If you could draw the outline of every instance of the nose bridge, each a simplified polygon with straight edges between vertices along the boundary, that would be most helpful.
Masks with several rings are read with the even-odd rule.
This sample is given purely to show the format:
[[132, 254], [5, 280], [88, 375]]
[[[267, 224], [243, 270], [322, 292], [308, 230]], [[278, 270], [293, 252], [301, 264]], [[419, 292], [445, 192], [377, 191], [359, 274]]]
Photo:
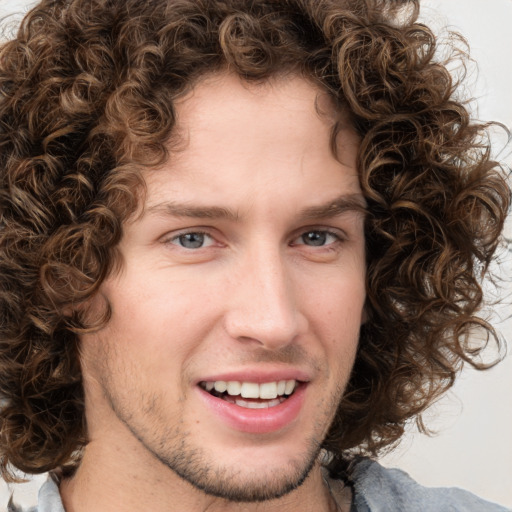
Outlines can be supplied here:
[[275, 349], [290, 343], [301, 331], [303, 327], [303, 322], [297, 307], [290, 271], [278, 246], [264, 242], [259, 244], [255, 244], [244, 254], [238, 270], [238, 275], [233, 287], [232, 307], [228, 313], [227, 330], [232, 337], [240, 339], [251, 339], [270, 349]]

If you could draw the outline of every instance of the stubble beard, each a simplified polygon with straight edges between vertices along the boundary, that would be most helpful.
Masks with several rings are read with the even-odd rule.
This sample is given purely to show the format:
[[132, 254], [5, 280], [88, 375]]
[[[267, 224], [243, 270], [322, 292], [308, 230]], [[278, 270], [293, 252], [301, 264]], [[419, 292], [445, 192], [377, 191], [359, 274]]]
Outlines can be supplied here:
[[311, 440], [309, 451], [305, 454], [289, 462], [286, 468], [281, 468], [261, 474], [239, 471], [243, 468], [229, 468], [215, 465], [202, 449], [192, 448], [188, 443], [186, 436], [182, 436], [179, 440], [177, 449], [173, 451], [171, 456], [166, 457], [153, 452], [158, 459], [176, 474], [195, 488], [209, 495], [232, 502], [260, 502], [279, 498], [291, 492], [301, 486], [315, 465], [321, 448], [317, 441]]
[[[266, 468], [265, 470], [226, 466], [216, 463], [214, 455], [206, 448], [195, 444], [191, 434], [181, 419], [171, 425], [160, 413], [166, 409], [162, 397], [140, 393], [136, 401], [132, 392], [130, 401], [126, 401], [115, 393], [115, 389], [126, 389], [131, 386], [115, 386], [112, 380], [112, 372], [104, 372], [103, 377], [103, 390], [113, 412], [147, 452], [194, 488], [208, 495], [232, 502], [259, 502], [277, 499], [288, 494], [301, 486], [318, 462], [324, 438], [333, 419], [343, 394], [345, 385], [340, 382], [328, 396], [318, 397], [314, 423], [310, 435], [305, 439], [300, 452], [293, 454], [278, 467]], [[134, 410], [133, 403], [146, 405]]]
[[[332, 410], [336, 411], [341, 393], [338, 389], [327, 401], [328, 405], [315, 423], [313, 434], [305, 442], [306, 449], [284, 462], [281, 467], [270, 469], [264, 472], [260, 469], [251, 471], [240, 467], [224, 466], [216, 464], [212, 453], [208, 453], [207, 449], [193, 445], [189, 434], [181, 423], [158, 433], [143, 427], [138, 429], [130, 420], [130, 414], [118, 409], [113, 398], [109, 397], [114, 412], [146, 450], [173, 472], [196, 489], [208, 495], [232, 502], [260, 502], [280, 498], [301, 486], [318, 462], [325, 433], [332, 420]], [[151, 403], [153, 412], [157, 409], [158, 398], [142, 402], [140, 403]], [[149, 421], [148, 425], [165, 424], [163, 417], [156, 421]]]

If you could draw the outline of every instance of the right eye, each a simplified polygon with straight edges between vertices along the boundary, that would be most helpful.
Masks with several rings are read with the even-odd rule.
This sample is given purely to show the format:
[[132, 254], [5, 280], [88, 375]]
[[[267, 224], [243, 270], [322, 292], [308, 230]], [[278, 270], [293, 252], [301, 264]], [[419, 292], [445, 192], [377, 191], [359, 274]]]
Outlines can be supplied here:
[[179, 246], [183, 248], [191, 250], [203, 248], [208, 246], [213, 245], [214, 241], [211, 236], [206, 233], [200, 232], [192, 232], [182, 233], [177, 235], [170, 239], [169, 243]]

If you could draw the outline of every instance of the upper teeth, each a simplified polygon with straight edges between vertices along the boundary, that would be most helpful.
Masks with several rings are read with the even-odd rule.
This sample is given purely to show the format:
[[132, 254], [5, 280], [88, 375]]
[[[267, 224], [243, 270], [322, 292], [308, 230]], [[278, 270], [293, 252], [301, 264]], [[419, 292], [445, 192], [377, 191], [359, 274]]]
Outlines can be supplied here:
[[297, 380], [283, 380], [271, 382], [262, 383], [231, 381], [208, 381], [203, 384], [207, 391], [215, 390], [220, 393], [226, 392], [232, 396], [236, 396], [240, 395], [244, 398], [267, 399], [274, 399], [278, 396], [289, 395], [293, 392], [297, 384]]

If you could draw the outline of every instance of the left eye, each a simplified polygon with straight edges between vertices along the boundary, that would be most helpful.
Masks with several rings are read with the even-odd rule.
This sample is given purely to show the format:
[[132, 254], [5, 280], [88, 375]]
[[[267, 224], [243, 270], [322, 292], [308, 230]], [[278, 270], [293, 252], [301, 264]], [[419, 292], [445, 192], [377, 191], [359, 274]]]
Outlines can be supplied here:
[[296, 239], [294, 240], [294, 244], [313, 246], [315, 247], [329, 245], [336, 242], [341, 239], [335, 234], [328, 231], [322, 230], [312, 230], [302, 234]]
[[186, 249], [197, 249], [205, 247], [212, 245], [213, 241], [211, 237], [208, 234], [199, 232], [188, 232], [190, 233], [185, 233], [175, 236], [171, 241], [172, 244], [178, 245]]

